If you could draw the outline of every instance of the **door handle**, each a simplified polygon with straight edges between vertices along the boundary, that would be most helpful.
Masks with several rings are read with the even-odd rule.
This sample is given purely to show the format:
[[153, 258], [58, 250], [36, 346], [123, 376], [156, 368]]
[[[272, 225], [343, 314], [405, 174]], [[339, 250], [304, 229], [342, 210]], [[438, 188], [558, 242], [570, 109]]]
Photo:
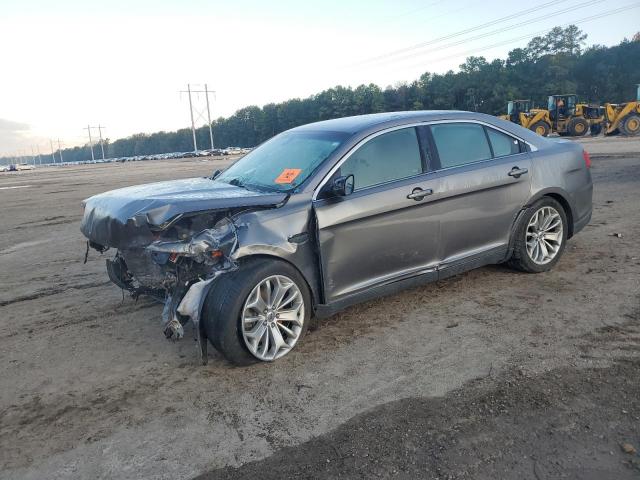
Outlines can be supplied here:
[[418, 201], [422, 200], [426, 196], [433, 194], [433, 190], [431, 189], [423, 189], [419, 187], [417, 187], [413, 189], [411, 193], [407, 195], [407, 199], [412, 199]]
[[520, 168], [516, 166], [509, 171], [508, 175], [513, 177], [515, 178], [519, 178], [520, 176], [528, 173], [528, 169], [526, 168]]

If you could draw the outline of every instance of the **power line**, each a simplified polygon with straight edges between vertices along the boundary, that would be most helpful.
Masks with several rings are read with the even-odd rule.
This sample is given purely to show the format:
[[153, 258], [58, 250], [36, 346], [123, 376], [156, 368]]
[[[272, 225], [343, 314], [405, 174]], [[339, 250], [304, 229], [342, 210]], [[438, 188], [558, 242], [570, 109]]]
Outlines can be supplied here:
[[414, 50], [429, 45], [453, 38], [503, 22], [541, 9], [567, 1], [568, 0], [554, 0], [543, 4], [523, 10], [514, 13], [488, 22], [440, 37], [397, 50], [388, 52], [384, 54], [366, 59], [360, 62], [356, 63], [356, 65], [366, 64], [384, 58]]
[[[438, 51], [472, 41], [502, 33], [519, 28], [523, 25], [519, 23], [512, 25], [497, 29], [478, 35], [442, 45], [415, 53], [411, 53], [395, 57], [380, 59], [378, 63], [387, 63], [399, 61], [436, 51]], [[527, 20], [528, 23], [533, 23], [548, 19], [577, 9], [587, 7], [597, 3], [601, 3], [601, 0], [592, 0], [577, 6], [573, 6], [554, 12], [549, 13]]]
[[425, 9], [436, 5], [443, 2], [445, 0], [437, 0], [435, 1], [430, 3], [426, 5], [424, 5], [418, 8], [395, 16], [389, 19], [388, 21], [393, 21], [397, 19], [405, 17], [409, 15], [412, 15]]
[[[547, 29], [541, 30], [521, 36], [513, 38], [493, 44], [484, 46], [479, 48], [456, 53], [430, 60], [429, 63], [436, 63], [456, 57], [477, 53], [497, 47], [509, 44], [525, 39], [531, 40], [538, 35], [550, 32], [555, 27]], [[631, 4], [612, 10], [603, 12], [574, 21], [573, 21], [562, 26], [566, 27], [572, 25], [576, 25], [620, 13], [626, 10], [640, 7], [640, 3]], [[404, 67], [404, 69], [416, 68], [424, 65], [425, 61], [420, 63]]]

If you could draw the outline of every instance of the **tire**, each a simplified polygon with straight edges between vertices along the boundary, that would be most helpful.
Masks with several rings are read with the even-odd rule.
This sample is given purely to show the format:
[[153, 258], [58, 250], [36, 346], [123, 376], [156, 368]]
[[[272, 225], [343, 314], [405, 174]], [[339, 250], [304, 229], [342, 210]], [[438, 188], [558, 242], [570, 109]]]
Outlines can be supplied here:
[[544, 137], [547, 137], [550, 129], [548, 124], [543, 121], [539, 121], [529, 127], [529, 129], [540, 135]]
[[571, 136], [582, 136], [586, 134], [589, 130], [589, 122], [583, 118], [573, 118], [569, 123], [567, 130]]
[[634, 113], [633, 113], [626, 116], [621, 125], [621, 129], [624, 135], [631, 136], [636, 136], [640, 134], [640, 116]]
[[602, 124], [598, 123], [596, 124], [592, 124], [590, 128], [590, 132], [591, 136], [597, 136], [601, 134], [603, 129]]
[[[566, 245], [568, 229], [566, 212], [560, 203], [551, 197], [542, 197], [525, 210], [513, 232], [514, 237], [512, 241], [513, 249], [512, 255], [508, 263], [513, 268], [530, 273], [538, 273], [550, 270], [557, 263], [563, 252]], [[551, 253], [552, 249], [546, 247], [556, 247], [556, 242], [546, 238], [541, 238], [540, 240], [547, 240], [543, 247], [533, 248], [533, 256], [526, 241], [540, 243], [534, 234], [536, 228], [531, 226], [535, 215], [541, 212], [557, 213], [561, 229], [550, 229], [548, 233], [556, 233], [556, 237], [560, 242], [552, 257], [546, 261], [533, 257], [546, 251]]]
[[[206, 333], [212, 345], [229, 361], [237, 365], [248, 365], [262, 361], [270, 361], [275, 360], [289, 353], [304, 336], [310, 322], [312, 306], [310, 292], [304, 279], [294, 267], [283, 261], [265, 258], [247, 259], [237, 270], [220, 276], [206, 298], [203, 308], [203, 320]], [[251, 302], [249, 298], [262, 282], [269, 281], [273, 286], [277, 282], [284, 284], [284, 279], [291, 281], [302, 297], [302, 311], [298, 310], [295, 323], [275, 319], [276, 310], [269, 318], [253, 309], [245, 310]], [[257, 330], [262, 327], [267, 338], [262, 337], [254, 342], [256, 347], [270, 345], [261, 359], [259, 350], [256, 355], [250, 351], [247, 334]], [[250, 318], [256, 318], [255, 323], [244, 323], [248, 327], [243, 331], [243, 315], [244, 311], [251, 312]], [[280, 333], [280, 340], [285, 340], [285, 344], [275, 349], [274, 336]], [[284, 305], [293, 291], [293, 287], [288, 287], [283, 298]], [[283, 326], [298, 335], [289, 338], [283, 329]], [[277, 292], [276, 288], [270, 288], [271, 293]], [[268, 358], [273, 349], [273, 358]], [[264, 287], [258, 294], [265, 291]], [[287, 310], [288, 314], [294, 310]]]

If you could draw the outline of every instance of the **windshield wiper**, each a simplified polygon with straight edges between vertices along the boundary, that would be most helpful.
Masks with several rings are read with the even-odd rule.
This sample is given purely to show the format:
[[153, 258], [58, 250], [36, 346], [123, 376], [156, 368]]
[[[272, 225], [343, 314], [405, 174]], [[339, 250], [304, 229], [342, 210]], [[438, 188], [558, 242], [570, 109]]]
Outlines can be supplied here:
[[228, 180], [228, 184], [239, 187], [243, 188], [248, 189], [243, 183], [243, 182], [238, 179], [238, 178], [234, 178], [229, 181]]
[[278, 189], [270, 188], [265, 185], [260, 185], [248, 183], [245, 183], [238, 178], [234, 178], [228, 181], [225, 181], [225, 183], [245, 189], [249, 191], [253, 191], [267, 193], [271, 193], [279, 191]]

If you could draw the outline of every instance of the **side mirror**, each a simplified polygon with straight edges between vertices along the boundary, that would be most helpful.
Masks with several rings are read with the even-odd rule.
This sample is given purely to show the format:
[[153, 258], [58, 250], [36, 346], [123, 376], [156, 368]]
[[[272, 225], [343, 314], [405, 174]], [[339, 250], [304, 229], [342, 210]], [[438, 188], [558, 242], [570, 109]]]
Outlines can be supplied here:
[[211, 180], [215, 180], [222, 172], [223, 171], [219, 169], [215, 169], [217, 170], [214, 170], [210, 178]]
[[354, 190], [354, 175], [350, 174], [351, 175], [337, 177], [333, 182], [332, 188], [332, 192], [337, 196], [343, 197], [352, 194]]

